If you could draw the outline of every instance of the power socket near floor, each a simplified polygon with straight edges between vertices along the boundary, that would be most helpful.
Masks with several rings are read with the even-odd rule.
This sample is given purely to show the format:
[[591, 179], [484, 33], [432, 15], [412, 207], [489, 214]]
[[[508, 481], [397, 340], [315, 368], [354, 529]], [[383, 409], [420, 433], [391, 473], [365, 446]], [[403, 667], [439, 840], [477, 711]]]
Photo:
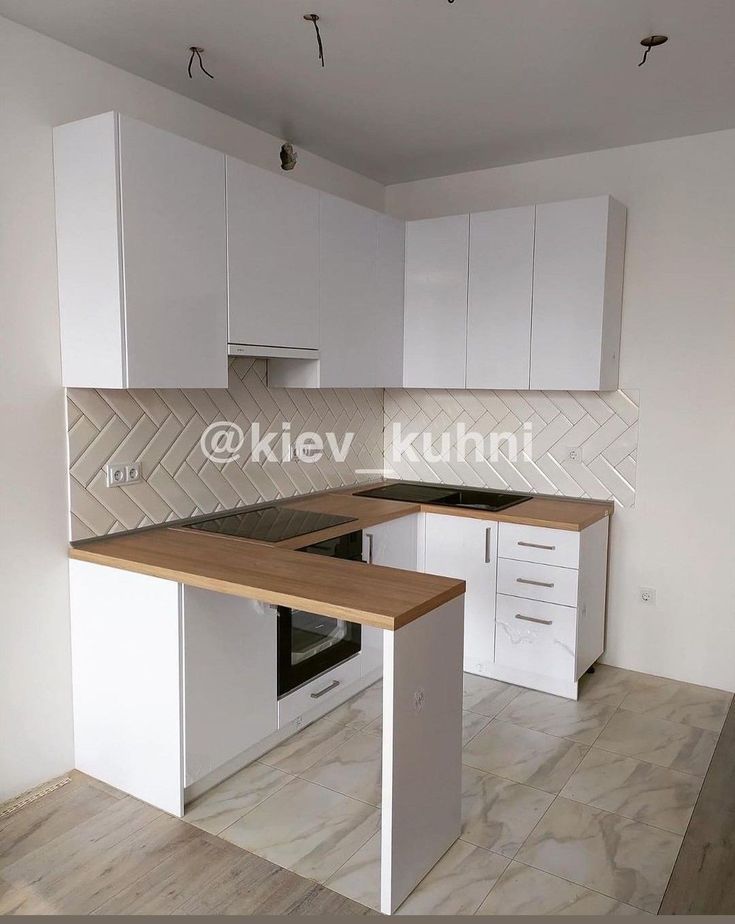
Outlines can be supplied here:
[[639, 589], [639, 599], [642, 604], [649, 606], [656, 606], [656, 589], [643, 587]]
[[118, 487], [137, 483], [142, 481], [142, 471], [139, 463], [109, 463], [106, 467], [107, 487]]

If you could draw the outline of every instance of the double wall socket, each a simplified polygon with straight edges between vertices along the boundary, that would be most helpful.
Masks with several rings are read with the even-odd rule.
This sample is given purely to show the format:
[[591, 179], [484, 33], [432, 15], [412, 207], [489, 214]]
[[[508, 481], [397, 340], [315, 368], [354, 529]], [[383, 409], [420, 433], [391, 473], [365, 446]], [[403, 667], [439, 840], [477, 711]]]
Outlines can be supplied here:
[[122, 486], [140, 482], [142, 478], [141, 468], [139, 463], [109, 463], [106, 467], [107, 487], [114, 487]]

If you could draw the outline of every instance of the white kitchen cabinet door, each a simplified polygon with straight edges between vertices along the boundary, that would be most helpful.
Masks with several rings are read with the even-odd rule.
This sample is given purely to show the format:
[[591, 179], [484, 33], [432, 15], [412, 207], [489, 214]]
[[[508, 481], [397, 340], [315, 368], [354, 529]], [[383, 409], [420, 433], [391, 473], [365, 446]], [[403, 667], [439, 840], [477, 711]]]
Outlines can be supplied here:
[[625, 240], [626, 208], [609, 195], [538, 205], [536, 211], [530, 388], [534, 389], [611, 391], [618, 387], [618, 372]]
[[425, 572], [466, 580], [465, 610], [464, 669], [474, 673], [489, 673], [494, 656], [497, 543], [498, 523], [488, 520], [437, 514], [426, 514], [425, 543]]
[[425, 219], [406, 223], [404, 333], [404, 387], [465, 388], [469, 225], [469, 215]]
[[529, 389], [535, 206], [475, 213], [470, 216], [469, 273], [467, 329], [467, 388]]
[[113, 112], [55, 128], [54, 135], [58, 265], [64, 385], [68, 386], [134, 388], [163, 387], [227, 387], [225, 187], [224, 154]]
[[252, 600], [187, 586], [183, 590], [185, 773], [185, 785], [190, 786], [275, 732], [278, 725], [277, 689], [277, 615], [274, 607]]
[[363, 380], [372, 387], [400, 387], [403, 383], [404, 309], [405, 245], [405, 221], [389, 215], [377, 214], [377, 243], [373, 317], [368, 347], [372, 353], [370, 372]]
[[[370, 565], [380, 565], [408, 571], [417, 571], [418, 565], [419, 519], [422, 513], [403, 517], [374, 526], [363, 531], [363, 559]], [[383, 630], [368, 626], [362, 626], [362, 655], [363, 675], [377, 668], [382, 668], [383, 652]]]
[[272, 347], [318, 349], [319, 343], [319, 191], [231, 157], [227, 157], [228, 306], [230, 343]]

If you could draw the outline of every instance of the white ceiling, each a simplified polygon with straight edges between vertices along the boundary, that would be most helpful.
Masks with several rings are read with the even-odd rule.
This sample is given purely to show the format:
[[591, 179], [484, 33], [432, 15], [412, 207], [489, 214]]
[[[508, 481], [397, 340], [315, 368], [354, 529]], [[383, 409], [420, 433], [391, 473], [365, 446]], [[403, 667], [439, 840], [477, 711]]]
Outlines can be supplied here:
[[[263, 0], [0, 0], [1, 14], [95, 56], [193, 98], [384, 183], [390, 183], [702, 132], [735, 126], [735, 0], [454, 0]], [[214, 81], [195, 71], [192, 81], [186, 75], [189, 44], [205, 47], [205, 65], [217, 76]], [[653, 50], [646, 65], [639, 69], [640, 39], [653, 31], [670, 35], [669, 44]], [[304, 12], [319, 12], [327, 67], [319, 68], [313, 26], [302, 19]]]

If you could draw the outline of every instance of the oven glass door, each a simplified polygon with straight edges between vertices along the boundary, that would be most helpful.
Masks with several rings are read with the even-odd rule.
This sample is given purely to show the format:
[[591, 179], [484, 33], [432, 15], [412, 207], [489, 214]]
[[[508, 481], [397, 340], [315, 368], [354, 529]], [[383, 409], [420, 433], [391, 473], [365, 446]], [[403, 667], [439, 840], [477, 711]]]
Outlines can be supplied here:
[[352, 657], [360, 651], [361, 641], [361, 625], [330, 617], [284, 607], [278, 607], [278, 696], [283, 695], [331, 668]]

